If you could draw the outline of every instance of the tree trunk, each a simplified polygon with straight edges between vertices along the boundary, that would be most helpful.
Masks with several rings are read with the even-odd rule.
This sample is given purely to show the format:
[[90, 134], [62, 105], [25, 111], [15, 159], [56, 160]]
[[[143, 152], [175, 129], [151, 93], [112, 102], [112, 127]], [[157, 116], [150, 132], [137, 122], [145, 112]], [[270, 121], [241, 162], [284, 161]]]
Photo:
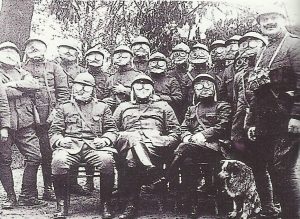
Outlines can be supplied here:
[[2, 6], [0, 16], [0, 43], [7, 41], [9, 41], [16, 44], [21, 51], [24, 51], [24, 45], [25, 41], [29, 38], [34, 7], [34, 0], [2, 0]]

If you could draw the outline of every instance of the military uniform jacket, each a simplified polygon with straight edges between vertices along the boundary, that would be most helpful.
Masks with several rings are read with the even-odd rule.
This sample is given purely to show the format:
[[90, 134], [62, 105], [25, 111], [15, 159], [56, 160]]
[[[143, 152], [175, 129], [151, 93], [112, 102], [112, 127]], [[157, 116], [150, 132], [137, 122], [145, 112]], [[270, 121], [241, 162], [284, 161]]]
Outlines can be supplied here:
[[21, 69], [11, 68], [13, 69], [6, 69], [0, 68], [0, 86], [2, 86], [9, 82], [16, 82], [16, 88], [10, 87], [5, 88], [7, 96], [9, 103], [10, 115], [10, 125], [11, 129], [17, 130], [21, 128], [27, 127], [31, 125], [35, 122], [34, 107], [30, 95], [36, 92], [39, 88], [38, 81], [34, 79], [30, 73]]
[[249, 126], [256, 126], [258, 136], [259, 135], [276, 135], [288, 131], [288, 122], [290, 118], [300, 119], [300, 41], [299, 37], [288, 33], [283, 33], [275, 39], [270, 39], [268, 45], [263, 53], [261, 61], [258, 66], [260, 67], [267, 68], [273, 55], [283, 39], [284, 39], [283, 43], [269, 69], [270, 71], [269, 75], [271, 83], [266, 86], [261, 87], [255, 92], [255, 96], [251, 104], [251, 111], [249, 121]]
[[0, 129], [3, 128], [9, 128], [10, 126], [10, 112], [9, 105], [6, 92], [4, 87], [0, 85]]
[[136, 57], [134, 57], [133, 62], [134, 65], [137, 70], [142, 72], [145, 73], [146, 73], [148, 66], [148, 59]]
[[227, 66], [224, 72], [221, 83], [219, 93], [219, 99], [225, 101], [229, 103], [233, 106], [233, 87], [235, 72], [234, 64], [230, 64], [232, 65]]
[[220, 64], [220, 66], [213, 65], [209, 72], [208, 73], [214, 77], [217, 83], [217, 84], [218, 94], [221, 87], [223, 76], [226, 66], [225, 68], [225, 62], [224, 65]]
[[[225, 102], [213, 102], [209, 104], [204, 104], [199, 102], [197, 105], [190, 106], [187, 111], [183, 122], [181, 126], [181, 133], [182, 131], [181, 139], [185, 138], [186, 136], [190, 136], [200, 132], [204, 135], [208, 143], [214, 142], [218, 142], [219, 139], [224, 139], [224, 140], [228, 139], [228, 135], [227, 131], [229, 127], [230, 121], [231, 108], [229, 104]], [[203, 124], [202, 126], [201, 121]]]
[[95, 71], [89, 71], [91, 70], [87, 71], [94, 76], [96, 84], [96, 96], [98, 100], [103, 100], [105, 98], [109, 97], [108, 90], [106, 87], [107, 86], [108, 74], [108, 73], [102, 71], [100, 67], [99, 70]]
[[164, 74], [150, 74], [150, 76], [154, 82], [154, 86], [155, 94], [159, 95], [162, 100], [167, 102], [171, 105], [170, 106], [174, 107], [179, 103], [182, 101], [182, 95], [179, 83], [176, 79], [176, 78], [169, 75], [162, 73]]
[[117, 108], [114, 113], [114, 118], [116, 122], [117, 126], [121, 132], [137, 132], [150, 142], [155, 146], [164, 146], [173, 145], [179, 140], [180, 134], [180, 129], [178, 121], [173, 110], [166, 101], [158, 101], [156, 102], [151, 102], [144, 104], [140, 104], [128, 102], [121, 103]]
[[[108, 106], [104, 103], [100, 101], [94, 100], [87, 104], [78, 104], [71, 100], [59, 106], [50, 127], [49, 133], [50, 139], [50, 143], [53, 149], [57, 146], [56, 143], [59, 140], [65, 137], [70, 137], [74, 142], [73, 147], [67, 150], [72, 154], [79, 153], [82, 148], [84, 144], [88, 144], [91, 148], [95, 148], [92, 142], [97, 137], [103, 138], [103, 137], [107, 138], [111, 141], [113, 145], [117, 137], [117, 129], [114, 121], [112, 115], [111, 111]], [[79, 108], [84, 118], [83, 120], [76, 106], [76, 104]]]
[[64, 102], [69, 99], [69, 92], [67, 80], [67, 75], [63, 71], [61, 67], [53, 62], [48, 61], [34, 62], [29, 60], [23, 65], [24, 69], [28, 71], [38, 80], [40, 85], [40, 89], [33, 98], [33, 101], [35, 104], [40, 117], [41, 124], [45, 124], [48, 117], [52, 110], [56, 105]]
[[[145, 74], [143, 73], [134, 69], [134, 68], [130, 66], [126, 66], [122, 68], [118, 68], [118, 69], [113, 75], [108, 78], [106, 86], [105, 86], [107, 90], [105, 93], [106, 93], [111, 97], [115, 99], [116, 99], [118, 105], [120, 102], [129, 101], [130, 99], [131, 84], [137, 75]], [[122, 93], [114, 94], [113, 89], [113, 87], [118, 84], [121, 84], [129, 90], [124, 93]]]

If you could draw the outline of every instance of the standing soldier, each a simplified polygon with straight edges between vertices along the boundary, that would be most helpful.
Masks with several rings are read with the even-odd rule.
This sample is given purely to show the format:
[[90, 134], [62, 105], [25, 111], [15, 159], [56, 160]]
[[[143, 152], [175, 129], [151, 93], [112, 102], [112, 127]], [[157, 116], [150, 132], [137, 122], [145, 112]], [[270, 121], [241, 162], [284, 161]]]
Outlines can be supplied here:
[[[39, 200], [38, 201], [37, 180], [37, 173], [41, 160], [40, 145], [34, 129], [35, 120], [38, 120], [34, 106], [31, 100], [30, 95], [37, 91], [39, 87], [38, 81], [33, 78], [30, 73], [20, 68], [20, 57], [18, 48], [12, 43], [7, 42], [0, 44], [0, 87], [5, 89], [9, 103], [10, 113], [10, 124], [2, 125], [10, 127], [8, 137], [6, 131], [1, 130], [2, 141], [0, 143], [0, 179], [7, 194], [7, 200], [3, 203], [3, 208], [12, 208], [17, 205], [13, 177], [11, 168], [12, 158], [12, 145], [15, 144], [25, 159], [25, 166], [23, 175], [21, 191], [18, 202], [19, 205], [30, 206], [47, 204]], [[5, 108], [5, 105], [0, 106]]]
[[131, 49], [133, 53], [134, 58], [133, 59], [133, 63], [137, 70], [142, 71], [140, 72], [146, 73], [148, 65], [148, 61], [150, 53], [150, 43], [148, 39], [142, 36], [137, 36], [133, 41], [131, 45]]
[[74, 79], [79, 73], [86, 72], [86, 70], [80, 66], [79, 66], [78, 62], [79, 50], [76, 44], [73, 40], [66, 40], [58, 46], [58, 52], [59, 56], [57, 59], [58, 64], [61, 66], [63, 70], [67, 77], [69, 91], [70, 90]]
[[176, 78], [180, 85], [181, 93], [182, 91], [183, 98], [182, 102], [177, 105], [175, 109], [175, 112], [178, 118], [179, 122], [182, 122], [183, 120], [186, 108], [186, 105], [184, 101], [187, 99], [187, 78], [185, 75], [187, 74], [189, 65], [188, 64], [188, 57], [190, 50], [189, 46], [184, 43], [179, 43], [174, 47], [172, 48], [172, 52], [171, 57], [172, 61], [175, 65], [175, 67], [168, 73], [172, 76]]
[[169, 75], [167, 75], [167, 60], [165, 56], [161, 53], [157, 52], [153, 54], [152, 54], [149, 59], [149, 75], [153, 81], [154, 83], [154, 89], [155, 93], [154, 98], [157, 100], [162, 100], [168, 102], [169, 105], [174, 108], [175, 107], [182, 101], [182, 95], [180, 87], [178, 82], [175, 77], [173, 77]]
[[[300, 116], [300, 41], [299, 37], [289, 33], [286, 28], [286, 19], [280, 8], [277, 10], [272, 7], [265, 7], [263, 12], [258, 16], [257, 20], [264, 35], [268, 36], [269, 43], [259, 56], [255, 67], [248, 79], [249, 89], [254, 92], [254, 99], [250, 106], [250, 117], [247, 124], [248, 130], [248, 136], [250, 140], [255, 141], [255, 153], [260, 163], [258, 164], [261, 169], [268, 169], [271, 176], [275, 196], [277, 196], [281, 206], [282, 212], [282, 218], [287, 219], [296, 218], [300, 218], [300, 197], [299, 174], [296, 173], [296, 166], [299, 152]], [[260, 196], [264, 194], [265, 187], [257, 183], [257, 189]]]
[[103, 100], [114, 110], [120, 103], [125, 101], [129, 101], [130, 99], [131, 84], [135, 77], [144, 73], [141, 72], [134, 69], [133, 64], [133, 54], [129, 47], [124, 45], [121, 45], [116, 48], [113, 53], [113, 62], [117, 67], [116, 71], [113, 75], [108, 78], [106, 87], [107, 93], [109, 97]]
[[69, 96], [67, 78], [61, 67], [53, 62], [47, 61], [45, 57], [47, 46], [45, 42], [39, 39], [34, 39], [32, 38], [27, 41], [25, 45], [25, 52], [27, 59], [23, 64], [23, 68], [31, 73], [33, 77], [39, 81], [40, 86], [40, 90], [35, 93], [32, 98], [33, 102], [35, 105], [40, 118], [40, 122], [35, 124], [36, 126], [36, 133], [40, 142], [42, 158], [42, 169], [44, 184], [44, 189], [43, 200], [55, 200], [55, 196], [52, 188], [51, 171], [52, 150], [49, 144], [49, 139], [48, 135], [49, 123], [46, 121], [56, 105], [68, 100]]
[[235, 63], [237, 59], [239, 47], [238, 43], [241, 36], [237, 35], [235, 35], [226, 41], [225, 40], [226, 53], [226, 57], [225, 55], [226, 61], [226, 67], [223, 75], [219, 93], [220, 95], [220, 100], [223, 100], [229, 103], [233, 106], [233, 85], [235, 73], [236, 73], [235, 68]]
[[86, 65], [89, 73], [93, 75], [95, 79], [96, 83], [96, 96], [99, 100], [103, 100], [103, 99], [108, 97], [107, 91], [105, 88], [108, 77], [108, 73], [103, 71], [102, 68], [103, 68], [104, 60], [105, 54], [104, 56], [104, 51], [99, 48], [97, 48], [93, 47], [86, 52], [85, 57]]
[[54, 218], [65, 218], [68, 212], [68, 196], [67, 192], [68, 178], [68, 171], [70, 167], [79, 163], [82, 159], [89, 164], [100, 169], [101, 179], [100, 196], [103, 210], [102, 218], [112, 218], [110, 210], [110, 206], [112, 191], [114, 183], [114, 163], [113, 152], [115, 152], [113, 145], [117, 137], [117, 131], [115, 123], [113, 119], [111, 111], [106, 104], [94, 98], [95, 88], [95, 79], [88, 73], [81, 73], [74, 79], [71, 100], [66, 102], [59, 107], [50, 128], [49, 132], [51, 145], [54, 150], [53, 154], [52, 169], [58, 211]]
[[209, 48], [212, 61], [212, 67], [210, 73], [212, 76], [216, 78], [216, 81], [218, 86], [218, 90], [219, 90], [221, 85], [222, 79], [226, 65], [226, 61], [225, 56], [226, 54], [225, 41], [221, 40], [216, 40], [211, 44], [210, 48]]
[[135, 218], [138, 198], [142, 182], [147, 173], [152, 172], [156, 165], [163, 161], [162, 155], [167, 151], [172, 150], [172, 146], [176, 146], [180, 133], [179, 124], [172, 108], [164, 101], [153, 101], [152, 96], [154, 91], [153, 82], [151, 78], [145, 75], [142, 75], [135, 78], [132, 83], [131, 90], [132, 101], [121, 103], [114, 113], [114, 117], [120, 132], [116, 145], [120, 155], [120, 160], [125, 176], [123, 183], [123, 190], [127, 193], [128, 201], [127, 206], [123, 214], [118, 218], [127, 219]]

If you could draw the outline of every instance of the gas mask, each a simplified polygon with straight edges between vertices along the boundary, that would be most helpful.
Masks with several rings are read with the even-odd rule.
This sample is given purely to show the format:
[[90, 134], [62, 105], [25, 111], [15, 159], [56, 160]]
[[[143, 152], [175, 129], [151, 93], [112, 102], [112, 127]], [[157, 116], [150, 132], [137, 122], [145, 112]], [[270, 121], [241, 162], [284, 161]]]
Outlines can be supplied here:
[[99, 53], [93, 52], [95, 53], [91, 53], [86, 56], [86, 62], [88, 66], [99, 67], [101, 67], [103, 65], [104, 59], [103, 55]]
[[123, 51], [125, 52], [119, 52], [114, 54], [113, 56], [113, 60], [114, 64], [118, 65], [119, 66], [125, 66], [129, 64], [131, 64], [132, 60], [132, 55], [130, 53]]
[[148, 65], [149, 67], [150, 72], [153, 73], [158, 74], [163, 73], [165, 72], [167, 68], [167, 64], [165, 60], [160, 60], [156, 59], [158, 60], [152, 59], [154, 60], [150, 60]]
[[[132, 85], [132, 93], [137, 102], [148, 102], [150, 99], [154, 91], [153, 85], [148, 83], [141, 83], [137, 82]], [[133, 97], [132, 98], [133, 100]]]
[[235, 58], [236, 53], [239, 51], [239, 46], [237, 42], [234, 42], [230, 43], [230, 44], [226, 46], [226, 57], [224, 57], [228, 60], [234, 60]]
[[212, 49], [211, 53], [211, 57], [213, 62], [218, 61], [224, 60], [225, 58], [226, 51], [225, 47], [220, 47], [220, 46], [218, 47], [214, 47], [216, 48]]
[[240, 42], [239, 49], [240, 57], [243, 58], [247, 58], [251, 57], [256, 56], [259, 51], [261, 50], [264, 45], [264, 44], [261, 40], [252, 38], [249, 38], [241, 43]]
[[199, 48], [198, 48], [191, 50], [191, 51], [189, 55], [189, 62], [193, 64], [200, 64], [207, 63], [209, 60], [209, 54], [206, 50]]
[[206, 80], [201, 80], [195, 84], [194, 87], [195, 96], [198, 100], [201, 99], [212, 97], [216, 96], [215, 95], [215, 84], [213, 82]]
[[38, 60], [43, 60], [46, 52], [47, 48], [45, 44], [39, 41], [31, 41], [26, 45], [25, 52], [29, 59]]
[[184, 51], [174, 51], [171, 55], [171, 57], [174, 63], [177, 64], [182, 64], [186, 62], [187, 62], [188, 57], [188, 53]]
[[15, 49], [11, 48], [5, 48], [0, 50], [0, 63], [2, 63], [7, 66], [12, 67], [16, 67], [20, 66], [20, 56], [18, 52]]
[[143, 43], [136, 43], [138, 44], [134, 44], [132, 47], [132, 51], [134, 55], [138, 57], [149, 56], [150, 52], [150, 48], [147, 44]]
[[72, 92], [74, 99], [82, 102], [86, 102], [91, 101], [93, 97], [94, 87], [92, 86], [79, 83], [74, 83], [72, 87]]
[[76, 49], [66, 46], [59, 46], [58, 51], [60, 58], [63, 60], [70, 62], [76, 61], [78, 58], [78, 51]]

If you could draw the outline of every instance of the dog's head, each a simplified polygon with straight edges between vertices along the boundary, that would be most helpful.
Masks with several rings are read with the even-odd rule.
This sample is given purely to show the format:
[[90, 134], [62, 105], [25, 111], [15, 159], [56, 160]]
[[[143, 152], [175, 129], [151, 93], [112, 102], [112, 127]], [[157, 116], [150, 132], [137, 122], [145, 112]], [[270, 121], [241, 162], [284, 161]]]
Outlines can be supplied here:
[[218, 175], [221, 179], [234, 178], [244, 175], [244, 174], [249, 172], [250, 169], [247, 165], [240, 161], [234, 160], [222, 160], [221, 162], [222, 168], [221, 166], [221, 171]]

